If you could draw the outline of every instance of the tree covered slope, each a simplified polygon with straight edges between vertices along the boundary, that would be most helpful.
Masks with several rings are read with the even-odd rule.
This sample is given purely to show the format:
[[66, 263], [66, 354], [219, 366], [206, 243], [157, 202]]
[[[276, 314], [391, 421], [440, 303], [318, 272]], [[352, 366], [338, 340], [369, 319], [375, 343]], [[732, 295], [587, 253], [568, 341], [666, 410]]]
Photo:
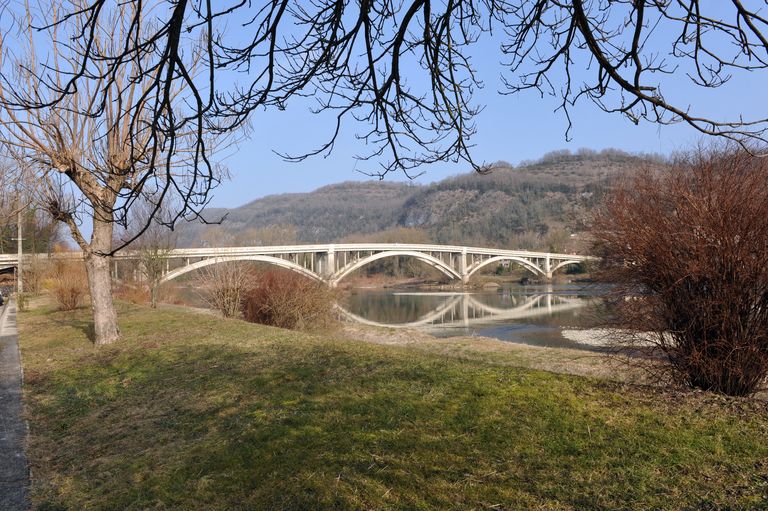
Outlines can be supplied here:
[[214, 220], [227, 215], [221, 225], [213, 226], [190, 224], [181, 228], [181, 245], [192, 246], [209, 237], [218, 243], [244, 244], [301, 243], [351, 241], [416, 241], [525, 248], [563, 248], [569, 234], [584, 231], [587, 227], [589, 212], [610, 178], [647, 164], [659, 165], [658, 158], [640, 158], [613, 149], [600, 152], [582, 151], [577, 154], [561, 151], [551, 153], [536, 162], [526, 162], [516, 167], [504, 162], [496, 163], [489, 174], [467, 173], [426, 185], [386, 181], [348, 182], [327, 186], [311, 192], [268, 196], [230, 210], [208, 210], [207, 219]]

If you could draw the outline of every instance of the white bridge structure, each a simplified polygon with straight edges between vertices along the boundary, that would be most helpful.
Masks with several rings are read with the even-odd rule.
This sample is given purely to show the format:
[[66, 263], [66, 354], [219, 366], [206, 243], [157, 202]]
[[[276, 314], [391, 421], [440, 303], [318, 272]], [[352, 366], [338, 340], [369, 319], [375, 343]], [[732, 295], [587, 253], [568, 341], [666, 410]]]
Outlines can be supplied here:
[[[157, 252], [157, 256], [166, 260], [165, 271], [160, 283], [170, 281], [200, 268], [225, 262], [246, 261], [266, 263], [291, 270], [334, 287], [343, 279], [364, 266], [382, 259], [397, 257], [411, 257], [424, 262], [443, 273], [451, 279], [467, 283], [472, 276], [484, 267], [507, 262], [518, 264], [537, 276], [549, 280], [556, 271], [569, 265], [579, 264], [596, 258], [583, 255], [444, 245], [383, 243], [363, 243], [359, 244], [330, 244], [212, 248], [183, 248]], [[138, 251], [121, 251], [114, 255], [115, 274], [120, 261], [141, 261], [143, 255]], [[0, 255], [0, 272], [18, 266], [19, 262], [16, 254]], [[51, 257], [83, 257], [79, 252]], [[27, 255], [24, 259], [35, 257], [49, 257], [46, 255]]]

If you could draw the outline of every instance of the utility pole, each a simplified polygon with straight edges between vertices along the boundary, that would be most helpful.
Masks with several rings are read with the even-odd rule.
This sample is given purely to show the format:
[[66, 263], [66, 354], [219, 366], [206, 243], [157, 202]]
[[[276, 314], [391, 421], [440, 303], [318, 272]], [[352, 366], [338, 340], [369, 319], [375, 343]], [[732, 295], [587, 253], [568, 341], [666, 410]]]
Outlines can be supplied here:
[[19, 206], [17, 214], [17, 237], [14, 239], [17, 240], [17, 256], [18, 262], [16, 274], [17, 276], [17, 293], [24, 293], [22, 275], [23, 244], [22, 219], [22, 210]]

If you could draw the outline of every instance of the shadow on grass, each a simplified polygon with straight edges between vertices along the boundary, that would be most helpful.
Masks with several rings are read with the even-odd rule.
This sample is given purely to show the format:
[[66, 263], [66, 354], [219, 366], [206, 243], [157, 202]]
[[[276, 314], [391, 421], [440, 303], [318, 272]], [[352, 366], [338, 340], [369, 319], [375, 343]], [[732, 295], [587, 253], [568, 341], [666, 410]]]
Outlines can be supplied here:
[[46, 453], [46, 462], [36, 472], [51, 483], [38, 485], [39, 502], [76, 509], [84, 507], [99, 509], [464, 509], [503, 505], [495, 509], [544, 508], [635, 509], [639, 508], [716, 507], [724, 503], [753, 502], [767, 491], [765, 467], [755, 472], [755, 463], [768, 455], [759, 433], [765, 423], [734, 424], [731, 417], [714, 418], [687, 413], [665, 414], [599, 388], [587, 380], [452, 361], [400, 351], [302, 339], [292, 343], [263, 341], [250, 350], [231, 346], [181, 343], [150, 350], [127, 348], [99, 354], [39, 376], [31, 390], [35, 438], [33, 451]]
[[90, 308], [86, 306], [81, 306], [73, 310], [59, 310], [53, 309], [49, 312], [55, 313], [49, 316], [50, 321], [60, 327], [74, 328], [82, 332], [87, 339], [91, 342], [95, 342], [95, 333], [94, 324], [92, 319], [86, 319], [82, 317], [83, 312], [90, 311]]
[[35, 504], [55, 509], [510, 509], [756, 508], [768, 493], [767, 415], [741, 416], [715, 406], [684, 403], [579, 378], [451, 359], [405, 349], [342, 341], [176, 311], [152, 310], [121, 304], [122, 342], [96, 349], [81, 335], [89, 324], [86, 310], [71, 314], [34, 312], [21, 317], [23, 353], [27, 372], [25, 401], [32, 430], [29, 454], [33, 467]]

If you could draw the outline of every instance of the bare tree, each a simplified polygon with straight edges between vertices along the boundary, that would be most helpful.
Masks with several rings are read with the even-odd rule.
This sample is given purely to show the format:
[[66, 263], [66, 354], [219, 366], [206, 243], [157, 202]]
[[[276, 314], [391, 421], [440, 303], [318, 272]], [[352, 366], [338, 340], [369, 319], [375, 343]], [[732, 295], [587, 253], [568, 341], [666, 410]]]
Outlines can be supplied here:
[[[471, 63], [472, 45], [493, 30], [501, 32], [499, 55], [507, 69], [502, 90], [510, 95], [527, 90], [559, 96], [565, 117], [574, 104], [586, 98], [605, 111], [623, 114], [633, 122], [687, 123], [699, 132], [740, 141], [764, 140], [768, 119], [763, 111], [750, 120], [737, 115], [730, 119], [709, 118], [688, 104], [688, 98], [669, 99], [662, 88], [667, 76], [688, 80], [690, 88], [716, 88], [751, 71], [763, 71], [768, 63], [767, 18], [760, 11], [758, 1], [723, 2], [634, 0], [494, 0], [406, 1], [278, 0], [205, 2], [198, 0], [166, 0], [156, 12], [151, 28], [141, 16], [142, 1], [130, 0], [121, 4], [136, 6], [124, 50], [112, 55], [93, 49], [82, 56], [82, 69], [93, 59], [106, 64], [104, 76], [112, 76], [133, 54], [157, 50], [150, 73], [156, 77], [149, 93], [159, 130], [169, 139], [192, 122], [199, 134], [207, 129], [227, 131], [246, 123], [252, 114], [263, 107], [283, 108], [293, 96], [313, 96], [319, 109], [336, 113], [336, 123], [326, 144], [295, 159], [331, 150], [343, 120], [352, 117], [366, 124], [359, 136], [373, 149], [360, 157], [377, 159], [380, 175], [394, 169], [410, 169], [436, 160], [457, 159], [472, 162], [469, 139], [475, 130], [473, 118], [480, 108], [471, 101], [474, 90], [482, 86]], [[110, 11], [110, 0], [95, 0], [68, 13], [85, 27], [97, 26]], [[183, 82], [192, 93], [187, 115], [171, 119], [164, 108], [174, 102], [169, 93], [173, 82]], [[186, 51], [190, 41], [204, 40], [203, 53], [207, 72], [196, 76], [188, 71], [194, 52]], [[85, 73], [76, 70], [59, 91], [62, 98], [76, 90]], [[88, 30], [78, 35], [86, 44], [94, 38]], [[201, 139], [198, 148], [201, 156], [207, 151]]]
[[636, 350], [645, 350], [669, 362], [667, 366], [675, 380], [694, 387], [736, 395], [749, 395], [760, 389], [768, 376], [768, 265], [764, 262], [768, 251], [768, 160], [750, 155], [744, 150], [727, 149], [698, 152], [680, 157], [670, 169], [644, 169], [618, 183], [597, 215], [593, 232], [603, 259], [598, 275], [615, 286], [610, 305], [618, 326], [627, 333], [616, 338]]
[[[138, 201], [153, 203], [151, 218], [173, 191], [182, 196], [184, 204], [194, 202], [200, 188], [209, 187], [216, 178], [211, 173], [204, 184], [187, 178], [186, 167], [195, 167], [194, 145], [185, 147], [184, 143], [189, 137], [177, 129], [171, 139], [161, 136], [156, 126], [163, 122], [155, 107], [172, 117], [175, 113], [171, 104], [156, 105], [152, 100], [152, 89], [162, 72], [152, 65], [158, 49], [149, 45], [126, 54], [125, 47], [144, 32], [134, 32], [133, 22], [149, 28], [145, 18], [153, 18], [152, 7], [145, 5], [143, 10], [129, 3], [102, 10], [100, 18], [92, 20], [65, 15], [70, 11], [86, 8], [89, 4], [82, 0], [52, 2], [35, 10], [26, 3], [16, 11], [4, 11], [2, 20], [12, 20], [13, 26], [4, 26], [0, 41], [0, 143], [35, 185], [28, 190], [55, 219], [65, 224], [85, 256], [94, 319], [95, 343], [111, 343], [120, 337], [113, 301], [109, 259], [117, 248], [113, 244], [114, 224], [127, 225], [129, 209]], [[64, 96], [57, 94], [76, 73], [78, 77], [77, 86]], [[175, 100], [180, 88], [168, 81], [167, 98]], [[119, 67], [110, 67], [109, 59], [120, 55]], [[10, 44], [12, 30], [18, 35], [18, 42]], [[172, 221], [184, 212], [177, 210]], [[143, 232], [149, 222], [135, 233]], [[84, 226], [84, 218], [92, 221]]]
[[16, 245], [11, 242], [14, 230], [13, 228], [17, 220], [17, 200], [18, 194], [16, 186], [12, 179], [12, 175], [9, 162], [0, 159], [0, 253], [4, 253]]
[[[144, 231], [131, 245], [132, 250], [138, 253], [138, 262], [139, 268], [149, 289], [150, 297], [150, 307], [157, 308], [158, 290], [162, 278], [165, 273], [168, 262], [168, 255], [177, 246], [177, 235], [164, 223], [172, 213], [172, 208], [170, 204], [161, 204], [161, 208], [157, 213], [153, 213], [153, 204], [145, 203], [135, 206], [132, 210], [132, 220], [131, 224]], [[124, 238], [133, 238], [134, 234], [129, 230], [125, 234]], [[147, 218], [154, 215], [154, 218]]]

